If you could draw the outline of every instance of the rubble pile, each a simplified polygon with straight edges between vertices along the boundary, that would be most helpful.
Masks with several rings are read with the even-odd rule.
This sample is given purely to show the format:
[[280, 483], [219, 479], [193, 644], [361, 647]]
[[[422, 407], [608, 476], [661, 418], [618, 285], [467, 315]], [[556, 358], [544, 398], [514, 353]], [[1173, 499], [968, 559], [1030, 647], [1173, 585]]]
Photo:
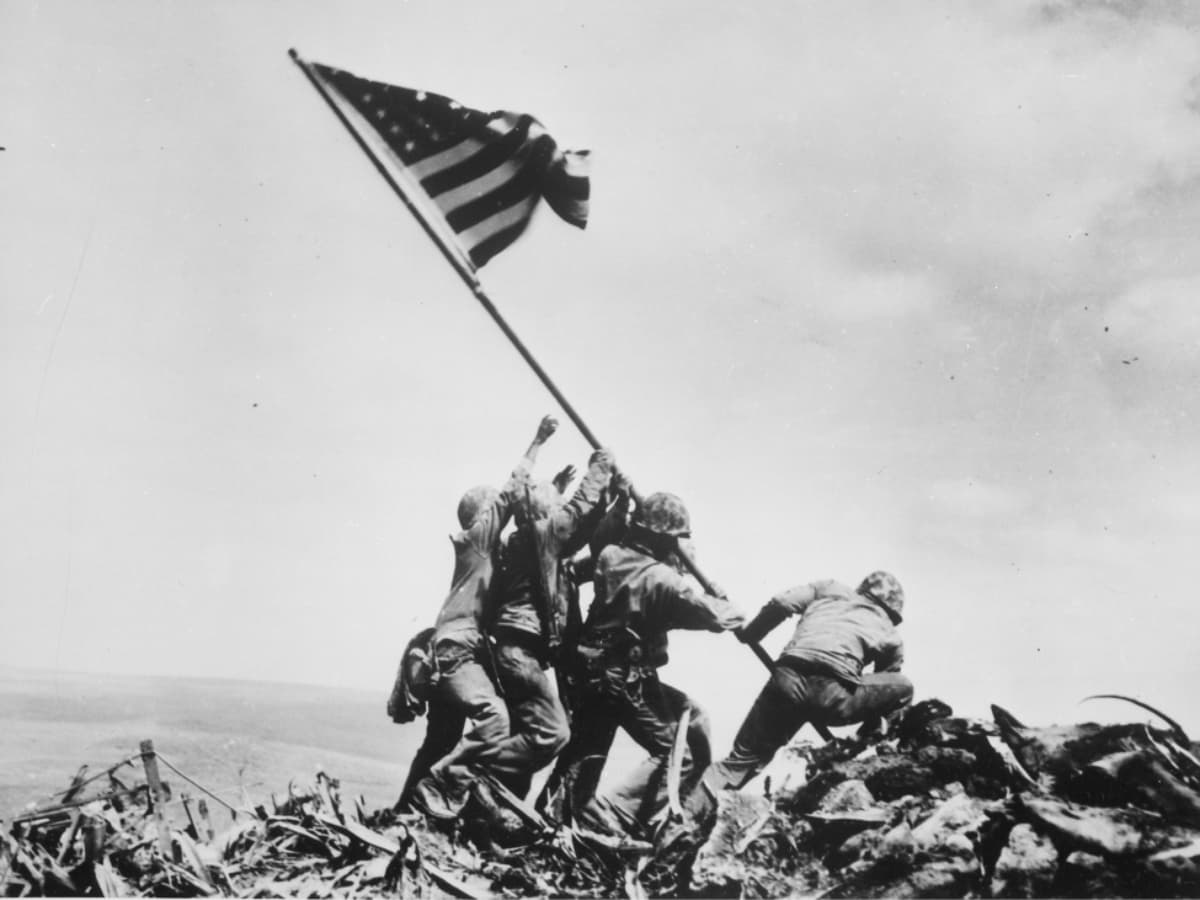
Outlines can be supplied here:
[[[513, 866], [485, 860], [463, 842], [427, 828], [422, 818], [385, 811], [367, 813], [360, 799], [349, 805], [340, 800], [337, 781], [318, 772], [315, 786], [300, 790], [291, 784], [284, 800], [271, 799], [271, 811], [262, 805], [235, 810], [230, 827], [215, 833], [204, 802], [186, 804], [182, 816], [175, 801], [170, 818], [162, 815], [170, 789], [164, 782], [158, 800], [147, 783], [127, 785], [116, 778], [116, 767], [107, 773], [113, 782], [90, 794], [69, 789], [61, 802], [17, 816], [0, 839], [0, 896], [192, 897], [197, 896], [275, 897], [451, 896], [468, 898], [493, 896]], [[522, 887], [544, 888], [550, 885], [523, 879]]]
[[1028, 728], [1004, 710], [993, 706], [994, 723], [954, 717], [947, 705], [933, 699], [914, 705], [900, 717], [886, 739], [871, 743], [839, 740], [821, 747], [788, 747], [787, 783], [762, 795], [726, 792], [720, 797], [716, 824], [693, 864], [688, 890], [701, 896], [940, 897], [1055, 897], [1200, 896], [1200, 766], [1195, 748], [1173, 721], [1167, 731], [1138, 724]]
[[337, 781], [319, 772], [312, 787], [289, 786], [284, 798], [233, 809], [230, 825], [216, 830], [203, 802], [175, 799], [147, 763], [147, 783], [127, 784], [116, 777], [118, 766], [88, 780], [79, 776], [53, 804], [19, 814], [0, 834], [0, 896], [481, 897], [575, 896], [840, 897], [1059, 897], [1200, 896], [1200, 766], [1196, 748], [1170, 719], [1165, 729], [1140, 724], [1028, 727], [997, 706], [991, 722], [956, 717], [945, 703], [927, 699], [898, 715], [882, 737], [793, 745], [783, 751], [762, 791], [722, 792], [705, 824], [666, 817], [655, 844], [551, 827], [503, 787], [480, 780], [463, 821], [452, 825], [341, 800]]

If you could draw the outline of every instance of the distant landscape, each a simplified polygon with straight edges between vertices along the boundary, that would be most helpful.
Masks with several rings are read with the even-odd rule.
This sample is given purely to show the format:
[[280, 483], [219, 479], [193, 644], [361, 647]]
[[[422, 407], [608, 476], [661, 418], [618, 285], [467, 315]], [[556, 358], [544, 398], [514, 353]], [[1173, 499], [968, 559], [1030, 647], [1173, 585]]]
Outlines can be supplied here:
[[[424, 733], [424, 721], [397, 727], [385, 716], [385, 694], [338, 688], [211, 679], [131, 677], [0, 667], [0, 817], [10, 818], [29, 804], [62, 792], [82, 764], [93, 774], [137, 753], [141, 740], [152, 739], [158, 751], [182, 771], [237, 806], [244, 794], [257, 803], [286, 793], [289, 779], [310, 786], [319, 767], [342, 782], [342, 796], [363, 795], [371, 808], [393, 803], [410, 760]], [[162, 775], [173, 788], [199, 794], [167, 770]], [[126, 781], [141, 779], [141, 766], [125, 770]]]

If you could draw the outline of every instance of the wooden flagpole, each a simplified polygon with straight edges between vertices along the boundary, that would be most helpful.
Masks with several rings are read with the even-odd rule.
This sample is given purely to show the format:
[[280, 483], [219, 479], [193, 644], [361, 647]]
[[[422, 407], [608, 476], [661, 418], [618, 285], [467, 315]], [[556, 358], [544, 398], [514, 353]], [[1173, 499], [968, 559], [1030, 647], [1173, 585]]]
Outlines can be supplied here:
[[[370, 160], [380, 174], [417, 220], [470, 290], [476, 299], [533, 371], [592, 448], [597, 450], [602, 446], [598, 439], [523, 342], [500, 313], [485, 291], [473, 268], [447, 244], [445, 236], [432, 226], [426, 218], [423, 211], [413, 200], [330, 95], [306, 62], [291, 47], [289, 55]], [[716, 590], [699, 568], [690, 554], [680, 547], [678, 553], [681, 560], [707, 593], [716, 594]], [[760, 644], [747, 644], [768, 669], [773, 669], [773, 661]], [[634, 491], [635, 502], [640, 502], [640, 496]]]

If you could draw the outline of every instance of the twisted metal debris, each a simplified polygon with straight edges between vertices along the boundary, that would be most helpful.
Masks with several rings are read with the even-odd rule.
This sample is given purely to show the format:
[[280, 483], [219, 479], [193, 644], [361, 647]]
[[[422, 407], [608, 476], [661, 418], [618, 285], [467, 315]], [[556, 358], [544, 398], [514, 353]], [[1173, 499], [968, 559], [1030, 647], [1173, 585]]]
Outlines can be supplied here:
[[[285, 796], [266, 805], [232, 804], [200, 785], [159, 754], [153, 759], [206, 797], [172, 799], [168, 785], [156, 783], [145, 751], [89, 777], [83, 768], [53, 802], [17, 816], [0, 836], [0, 892], [5, 896], [480, 897], [577, 896], [903, 897], [908, 896], [1039, 897], [1200, 896], [1200, 766], [1196, 747], [1178, 725], [1155, 710], [1169, 728], [1140, 724], [1029, 727], [998, 706], [991, 722], [956, 717], [946, 704], [929, 699], [910, 708], [882, 739], [866, 745], [846, 740], [787, 748], [763, 794], [725, 791], [705, 822], [681, 820], [679, 809], [667, 809], [657, 845], [554, 828], [496, 783], [480, 780], [464, 823], [451, 827], [387, 810], [368, 812], [362, 800], [342, 801], [337, 781], [319, 771], [312, 786], [289, 785]], [[217, 831], [205, 799], [227, 806], [233, 820]], [[141, 757], [148, 778], [133, 784], [124, 771]]]

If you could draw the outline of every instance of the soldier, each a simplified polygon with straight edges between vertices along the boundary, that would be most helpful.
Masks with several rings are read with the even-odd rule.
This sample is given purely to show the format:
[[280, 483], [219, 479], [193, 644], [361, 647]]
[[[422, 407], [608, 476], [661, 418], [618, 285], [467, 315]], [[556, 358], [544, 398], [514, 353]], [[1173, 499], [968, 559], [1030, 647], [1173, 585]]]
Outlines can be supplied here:
[[[429, 723], [425, 744], [418, 753], [404, 792], [415, 806], [438, 818], [454, 818], [466, 803], [472, 775], [470, 764], [503, 765], [512, 754], [508, 711], [494, 684], [490, 660], [490, 647], [481, 627], [492, 585], [494, 562], [502, 531], [519, 496], [524, 492], [539, 449], [557, 429], [558, 422], [548, 415], [540, 423], [534, 439], [501, 491], [486, 485], [469, 490], [461, 499], [457, 512], [462, 531], [451, 537], [455, 553], [455, 569], [451, 588], [436, 621], [432, 642], [437, 680], [430, 699]], [[420, 779], [417, 766], [425, 766], [453, 739], [453, 747]], [[457, 738], [468, 718], [471, 724], [466, 734]]]
[[[705, 772], [704, 783], [713, 790], [741, 787], [761, 771], [806, 721], [833, 726], [863, 722], [862, 735], [877, 729], [884, 717], [912, 701], [913, 683], [899, 672], [903, 661], [903, 643], [895, 627], [901, 623], [905, 595], [895, 576], [878, 570], [866, 577], [855, 591], [835, 581], [820, 581], [795, 587], [773, 598], [737, 635], [744, 642], [757, 642], [790, 615], [801, 617], [772, 674], [738, 731], [731, 754]], [[863, 667], [873, 663], [874, 673], [862, 674]]]
[[512, 732], [510, 763], [502, 770], [492, 769], [518, 797], [528, 793], [534, 772], [550, 762], [567, 743], [570, 735], [568, 715], [544, 670], [551, 664], [560, 667], [560, 651], [572, 645], [581, 620], [577, 587], [571, 569], [571, 557], [586, 544], [602, 510], [597, 506], [615, 468], [612, 453], [606, 449], [593, 452], [587, 471], [572, 498], [564, 503], [562, 497], [573, 473], [573, 466], [559, 473], [555, 481], [530, 484], [514, 508], [518, 528], [509, 535], [502, 552], [495, 615], [490, 631], [496, 640], [496, 662], [499, 681], [508, 706]]
[[[725, 598], [705, 594], [681, 573], [677, 542], [690, 536], [689, 516], [682, 502], [672, 494], [655, 493], [638, 506], [625, 537], [600, 551], [595, 570], [595, 595], [579, 639], [578, 658], [582, 677], [571, 740], [550, 778], [539, 804], [564, 825], [575, 817], [590, 827], [605, 831], [646, 829], [652, 817], [666, 804], [666, 769], [683, 710], [691, 708], [680, 794], [690, 793], [712, 757], [707, 719], [686, 694], [660, 681], [656, 670], [667, 662], [668, 631], [676, 629], [720, 631], [736, 629], [745, 619]], [[652, 756], [611, 797], [595, 798], [600, 775], [619, 726]]]

